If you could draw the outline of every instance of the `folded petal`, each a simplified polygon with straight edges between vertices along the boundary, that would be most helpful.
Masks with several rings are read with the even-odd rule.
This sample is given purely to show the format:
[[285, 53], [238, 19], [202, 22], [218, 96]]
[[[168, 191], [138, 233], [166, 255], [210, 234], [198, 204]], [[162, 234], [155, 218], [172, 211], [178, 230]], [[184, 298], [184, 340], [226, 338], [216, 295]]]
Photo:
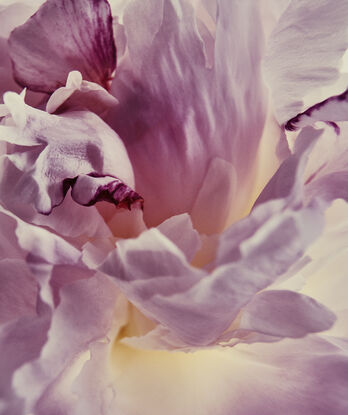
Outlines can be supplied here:
[[[83, 354], [89, 351], [89, 344], [97, 340], [104, 339], [112, 328], [117, 296], [117, 290], [106, 277], [96, 276], [91, 278], [75, 282], [64, 287], [61, 291], [61, 302], [53, 314], [48, 340], [41, 353], [40, 357], [17, 370], [14, 379], [14, 387], [18, 395], [25, 399], [27, 413], [33, 412], [39, 414], [48, 413], [54, 409], [60, 415], [65, 406], [75, 402], [76, 398], [71, 392], [71, 383], [79, 373], [83, 365], [89, 358]], [[82, 359], [82, 365], [76, 365], [77, 359]], [[74, 367], [75, 363], [75, 372], [70, 372]], [[61, 397], [58, 404], [57, 396]], [[69, 382], [69, 372], [71, 381]]]
[[[51, 115], [27, 106], [21, 97], [13, 93], [6, 93], [5, 102], [17, 127], [0, 126], [0, 135], [2, 139], [22, 146], [16, 147], [12, 153], [5, 157], [9, 162], [9, 169], [13, 165], [23, 173], [19, 178], [9, 176], [13, 193], [17, 192], [21, 203], [25, 202], [35, 206], [39, 212], [47, 214], [51, 212], [53, 208], [61, 203], [70, 187], [75, 188], [72, 195], [74, 199], [83, 204], [92, 204], [99, 200], [106, 199], [122, 206], [126, 200], [128, 205], [141, 198], [129, 188], [134, 185], [132, 168], [122, 141], [117, 136], [101, 119], [91, 112], [73, 111], [60, 116]], [[82, 190], [89, 191], [86, 195], [81, 195]]]
[[130, 210], [132, 205], [137, 202], [143, 205], [143, 199], [134, 191], [120, 180], [114, 177], [108, 176], [98, 176], [94, 174], [87, 175], [79, 175], [72, 187], [72, 198], [78, 203], [85, 206], [90, 206], [99, 201], [106, 201], [112, 203], [116, 206], [121, 207], [125, 207]]
[[113, 72], [116, 66], [116, 49], [114, 44], [111, 11], [107, 0], [80, 0], [72, 2], [67, 0], [48, 0], [40, 8], [25, 24], [15, 29], [9, 38], [10, 52], [13, 65], [15, 79], [19, 84], [35, 91], [46, 92], [53, 92], [58, 88], [65, 85], [65, 81], [70, 71], [77, 70], [81, 72], [84, 79], [108, 87]]
[[71, 109], [84, 109], [92, 111], [99, 115], [104, 113], [109, 108], [117, 104], [117, 100], [102, 87], [95, 83], [83, 80], [80, 72], [76, 71], [73, 71], [69, 73], [65, 86], [58, 89], [51, 95], [46, 105], [46, 112], [53, 113], [57, 111], [65, 111]]
[[[124, 141], [135, 169], [137, 187], [147, 202], [147, 207], [144, 212], [146, 223], [151, 226], [157, 225], [169, 217], [186, 212], [191, 214], [194, 224], [203, 232], [213, 233], [222, 229], [225, 224], [230, 205], [243, 198], [235, 192], [234, 182], [246, 193], [250, 190], [251, 175], [265, 118], [264, 96], [260, 81], [260, 59], [263, 35], [259, 22], [258, 7], [251, 1], [242, 2], [221, 0], [216, 24], [214, 67], [207, 67], [205, 47], [198, 29], [198, 23], [194, 7], [186, 0], [175, 1], [167, 0], [145, 2], [137, 0], [129, 3], [125, 10], [123, 19], [129, 55], [119, 67], [112, 91], [120, 103], [109, 115], [108, 120]], [[212, 215], [220, 220], [211, 221]]]
[[[312, 94], [319, 88], [333, 83], [339, 76], [340, 61], [348, 46], [348, 36], [347, 27], [348, 11], [346, 1], [342, 0], [336, 1], [334, 7], [331, 0], [318, 1], [314, 0], [292, 0], [287, 8], [280, 18], [269, 40], [267, 54], [265, 60], [265, 73], [272, 92], [277, 118], [280, 124], [284, 124], [303, 110], [303, 100], [307, 95]], [[316, 98], [314, 94], [307, 102], [307, 107], [316, 104]]]
[[336, 122], [348, 120], [348, 89], [342, 93], [338, 95], [330, 97], [323, 101], [317, 103], [303, 112], [297, 115], [286, 123], [285, 129], [292, 131], [302, 128], [308, 125], [312, 125], [318, 121], [323, 121], [334, 127], [337, 134], [340, 134], [340, 129], [336, 123]]
[[[319, 235], [323, 225], [323, 219], [319, 207], [315, 205], [297, 210], [284, 209], [284, 204], [275, 202], [261, 205], [243, 222], [244, 232], [239, 242], [238, 223], [230, 228], [222, 237], [219, 244], [215, 268], [211, 273], [191, 267], [181, 251], [156, 229], [145, 231], [137, 239], [119, 241], [116, 248], [108, 256], [99, 269], [114, 278], [117, 284], [125, 294], [145, 315], [158, 322], [171, 331], [182, 341], [192, 346], [213, 344], [238, 315], [241, 309], [259, 292], [271, 284], [302, 256], [308, 245]], [[232, 246], [234, 238], [237, 246]]]

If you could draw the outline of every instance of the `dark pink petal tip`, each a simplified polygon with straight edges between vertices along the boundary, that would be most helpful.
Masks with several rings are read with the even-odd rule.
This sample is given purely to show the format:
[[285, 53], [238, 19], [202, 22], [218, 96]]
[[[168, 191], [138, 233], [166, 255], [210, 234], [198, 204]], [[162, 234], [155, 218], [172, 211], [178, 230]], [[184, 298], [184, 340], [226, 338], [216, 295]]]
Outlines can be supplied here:
[[300, 128], [313, 124], [317, 121], [321, 121], [332, 127], [338, 136], [340, 133], [340, 128], [336, 122], [339, 121], [347, 121], [348, 117], [347, 115], [348, 101], [348, 88], [345, 91], [338, 95], [332, 96], [310, 107], [306, 110], [298, 114], [286, 122], [284, 126], [285, 130], [292, 131], [296, 131]]
[[113, 34], [112, 17], [109, 3], [105, 0], [47, 0], [33, 16], [24, 24], [16, 28], [11, 34], [9, 40], [10, 55], [12, 60], [15, 80], [22, 86], [37, 91], [51, 93], [65, 84], [69, 71], [76, 70], [81, 72], [83, 79], [97, 83], [108, 89], [116, 66], [116, 49]]
[[78, 203], [84, 206], [91, 206], [100, 201], [105, 201], [113, 204], [118, 208], [125, 208], [131, 210], [132, 207], [136, 205], [142, 209], [143, 209], [144, 200], [140, 195], [119, 179], [115, 177], [103, 175], [99, 175], [95, 173], [91, 173], [86, 175], [82, 175], [73, 180], [70, 184], [72, 191], [72, 198]]

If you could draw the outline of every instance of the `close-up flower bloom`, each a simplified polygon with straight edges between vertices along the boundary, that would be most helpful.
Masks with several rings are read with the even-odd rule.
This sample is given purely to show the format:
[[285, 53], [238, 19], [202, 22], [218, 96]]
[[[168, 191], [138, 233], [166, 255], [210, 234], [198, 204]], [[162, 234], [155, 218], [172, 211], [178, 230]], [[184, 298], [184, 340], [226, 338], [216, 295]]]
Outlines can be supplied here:
[[348, 415], [348, 47], [348, 0], [0, 0], [0, 415]]

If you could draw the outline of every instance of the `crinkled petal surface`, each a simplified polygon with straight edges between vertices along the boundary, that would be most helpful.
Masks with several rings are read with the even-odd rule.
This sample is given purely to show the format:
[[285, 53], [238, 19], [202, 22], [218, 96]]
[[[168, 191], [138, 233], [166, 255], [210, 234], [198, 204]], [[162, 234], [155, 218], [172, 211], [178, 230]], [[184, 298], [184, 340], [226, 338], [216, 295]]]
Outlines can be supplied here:
[[[305, 96], [314, 92], [319, 88], [334, 83], [339, 76], [340, 61], [348, 46], [348, 31], [347, 27], [348, 13], [346, 0], [340, 0], [333, 2], [329, 0], [292, 0], [280, 18], [269, 40], [265, 62], [265, 72], [273, 97], [277, 118], [280, 124], [284, 124], [303, 110], [303, 100]], [[317, 103], [314, 95], [308, 102], [312, 105]]]
[[[6, 93], [5, 98], [5, 103], [10, 110], [17, 127], [0, 126], [0, 135], [2, 140], [21, 146], [14, 149], [13, 153], [3, 157], [9, 161], [9, 168], [13, 165], [23, 173], [19, 178], [14, 175], [12, 184], [13, 188], [12, 193], [16, 193], [21, 201], [33, 204], [39, 212], [47, 214], [51, 212], [53, 208], [61, 203], [70, 186], [74, 188], [73, 198], [84, 204], [90, 204], [98, 200], [98, 193], [110, 193], [109, 198], [115, 205], [127, 198], [130, 203], [141, 198], [127, 186], [134, 186], [133, 172], [124, 145], [117, 135], [98, 117], [93, 113], [85, 111], [73, 111], [60, 116], [52, 115], [30, 107], [24, 103], [22, 97], [13, 93]], [[81, 175], [92, 175], [89, 179], [78, 177]], [[96, 176], [103, 176], [102, 183]], [[120, 187], [116, 189], [115, 180]], [[85, 192], [81, 201], [81, 192]], [[4, 174], [6, 178], [6, 168]]]
[[[237, 316], [243, 306], [247, 304], [258, 291], [266, 288], [302, 256], [307, 246], [319, 235], [323, 225], [323, 219], [319, 207], [314, 205], [310, 207], [295, 210], [285, 209], [282, 203], [275, 202], [261, 205], [243, 222], [244, 232], [243, 238], [237, 246], [233, 246], [233, 237], [239, 237], [240, 224], [231, 227], [221, 238], [217, 256], [217, 267], [211, 273], [193, 268], [173, 243], [155, 228], [142, 233], [138, 238], [118, 242], [117, 247], [107, 258], [100, 269], [114, 278], [124, 293], [144, 314], [173, 331], [180, 339], [190, 345], [205, 345], [215, 342]], [[333, 321], [332, 315], [323, 309], [324, 318], [319, 330], [332, 325]], [[307, 327], [317, 325], [315, 321]], [[301, 302], [306, 309], [306, 301]], [[310, 302], [307, 309], [310, 313]]]

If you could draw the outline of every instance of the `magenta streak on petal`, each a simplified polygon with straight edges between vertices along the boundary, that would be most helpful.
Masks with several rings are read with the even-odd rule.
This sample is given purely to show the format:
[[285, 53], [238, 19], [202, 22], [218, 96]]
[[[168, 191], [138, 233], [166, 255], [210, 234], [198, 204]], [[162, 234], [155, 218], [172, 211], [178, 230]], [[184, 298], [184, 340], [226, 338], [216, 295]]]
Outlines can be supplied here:
[[[72, 197], [74, 201], [83, 206], [91, 206], [101, 201], [105, 201], [113, 204], [118, 208], [125, 208], [131, 210], [132, 205], [138, 203], [143, 210], [144, 203], [144, 199], [136, 192], [116, 177], [113, 180], [106, 184], [99, 186], [93, 196], [89, 199], [87, 203], [82, 203], [76, 195], [72, 191]], [[72, 178], [67, 178], [62, 181], [62, 188], [63, 198], [57, 203], [52, 205], [51, 209], [48, 211], [39, 211], [39, 213], [47, 216], [51, 214], [53, 209], [61, 204], [70, 188], [75, 191], [77, 179], [78, 181], [79, 176]], [[97, 178], [110, 177], [105, 175], [100, 175], [96, 173], [90, 173], [86, 176]]]
[[314, 172], [307, 178], [304, 184], [306, 185], [313, 181], [317, 176], [327, 165], [327, 163], [322, 164], [315, 172]]
[[[85, 206], [90, 206], [100, 201], [104, 201], [109, 202], [113, 204], [119, 208], [127, 208], [131, 211], [131, 207], [134, 203], [139, 202], [142, 209], [143, 209], [144, 200], [139, 194], [134, 191], [120, 180], [116, 178], [114, 180], [104, 185], [98, 187], [97, 191], [94, 196]], [[107, 177], [104, 175], [99, 175], [91, 172], [88, 176], [97, 178], [102, 177]], [[75, 183], [71, 186], [73, 187]]]
[[64, 85], [69, 72], [73, 70], [79, 70], [85, 80], [97, 83], [108, 89], [112, 75], [116, 67], [116, 49], [113, 34], [112, 16], [109, 3], [105, 0], [47, 0], [33, 16], [23, 25], [16, 28], [11, 34], [9, 41], [10, 54], [13, 65], [14, 77], [19, 84], [32, 90], [51, 93], [58, 88]]
[[[314, 111], [317, 111], [321, 109], [329, 103], [336, 102], [344, 101], [348, 101], [348, 88], [343, 93], [328, 98], [312, 106], [303, 112], [300, 113], [294, 117], [289, 120], [285, 125], [285, 130], [292, 131], [296, 131], [299, 127], [295, 124], [298, 124], [304, 116], [311, 117]], [[336, 134], [339, 135], [340, 133], [340, 129], [338, 125], [334, 122], [329, 120], [321, 120], [334, 128]]]

